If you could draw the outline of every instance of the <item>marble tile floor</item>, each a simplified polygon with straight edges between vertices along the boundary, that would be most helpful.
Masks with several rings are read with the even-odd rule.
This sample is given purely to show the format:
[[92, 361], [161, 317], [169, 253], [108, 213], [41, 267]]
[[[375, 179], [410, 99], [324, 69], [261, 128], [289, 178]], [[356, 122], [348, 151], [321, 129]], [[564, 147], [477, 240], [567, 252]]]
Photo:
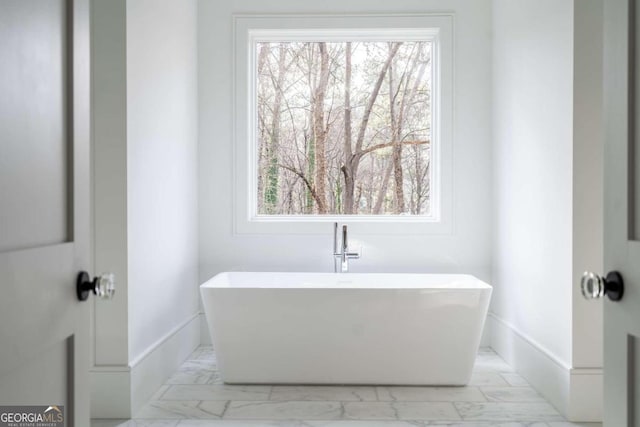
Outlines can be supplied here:
[[225, 427], [423, 427], [427, 426], [472, 427], [539, 427], [600, 426], [600, 424], [576, 424], [568, 422], [521, 377], [492, 350], [483, 348], [479, 352], [470, 383], [467, 387], [399, 387], [377, 386], [233, 386], [224, 384], [217, 371], [215, 354], [211, 347], [202, 346], [196, 350], [153, 396], [151, 401], [130, 420], [92, 420], [92, 427], [177, 427], [200, 426]]

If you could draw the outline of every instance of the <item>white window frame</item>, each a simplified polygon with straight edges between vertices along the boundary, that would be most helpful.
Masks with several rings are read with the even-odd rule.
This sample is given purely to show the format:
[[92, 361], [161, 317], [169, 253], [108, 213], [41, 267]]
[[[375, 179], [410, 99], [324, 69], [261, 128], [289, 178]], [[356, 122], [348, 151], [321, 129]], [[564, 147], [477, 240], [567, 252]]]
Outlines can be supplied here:
[[[234, 102], [234, 232], [242, 234], [264, 233], [293, 234], [327, 233], [329, 222], [351, 223], [354, 232], [369, 234], [403, 233], [412, 234], [450, 234], [453, 229], [453, 185], [452, 180], [453, 130], [453, 14], [384, 15], [242, 15], [233, 16], [234, 40], [233, 98]], [[257, 42], [296, 41], [346, 41], [430, 41], [432, 45], [432, 100], [431, 188], [431, 215], [261, 215], [257, 213], [257, 169], [256, 46]]]

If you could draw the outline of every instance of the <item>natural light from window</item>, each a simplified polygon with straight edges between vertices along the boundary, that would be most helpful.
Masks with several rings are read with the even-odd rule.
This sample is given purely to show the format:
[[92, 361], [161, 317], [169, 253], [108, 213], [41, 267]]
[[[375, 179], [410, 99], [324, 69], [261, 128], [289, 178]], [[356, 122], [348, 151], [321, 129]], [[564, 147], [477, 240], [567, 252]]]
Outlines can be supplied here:
[[255, 83], [255, 177], [256, 213], [261, 216], [344, 215], [392, 216], [428, 216], [432, 214], [434, 107], [434, 48], [432, 40], [410, 41], [288, 41], [257, 41], [254, 49]]

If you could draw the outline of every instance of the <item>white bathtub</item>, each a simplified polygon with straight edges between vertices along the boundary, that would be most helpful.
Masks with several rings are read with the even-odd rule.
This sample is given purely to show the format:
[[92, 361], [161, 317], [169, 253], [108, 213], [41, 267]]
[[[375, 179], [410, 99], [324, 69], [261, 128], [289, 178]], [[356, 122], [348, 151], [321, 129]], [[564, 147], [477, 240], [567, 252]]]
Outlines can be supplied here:
[[218, 274], [200, 287], [208, 324], [222, 377], [226, 383], [277, 384], [342, 384], [465, 385], [469, 380], [480, 340], [492, 290], [491, 286], [469, 275], [289, 273], [232, 272]]

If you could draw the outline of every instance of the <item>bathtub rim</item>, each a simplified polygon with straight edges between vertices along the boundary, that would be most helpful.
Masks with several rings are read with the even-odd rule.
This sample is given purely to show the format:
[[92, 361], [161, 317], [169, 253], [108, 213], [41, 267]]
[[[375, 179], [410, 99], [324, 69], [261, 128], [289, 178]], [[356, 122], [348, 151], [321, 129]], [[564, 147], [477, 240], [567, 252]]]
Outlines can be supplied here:
[[[411, 273], [344, 273], [310, 272], [260, 271], [224, 271], [215, 275], [200, 285], [200, 289], [274, 289], [307, 290], [314, 289], [318, 290], [327, 289], [360, 290], [445, 290], [449, 291], [464, 290], [494, 290], [491, 285], [470, 274]], [[288, 284], [282, 283], [266, 283], [275, 277], [291, 281]], [[393, 279], [406, 279], [403, 284], [392, 284], [384, 281]], [[426, 283], [422, 284], [416, 281], [421, 279], [438, 280], [434, 283]], [[255, 283], [262, 276], [270, 276], [270, 278], [261, 283]], [[301, 282], [301, 276], [313, 276], [306, 282]], [[240, 276], [243, 280], [233, 283], [234, 276]], [[376, 283], [366, 282], [367, 278], [383, 282]], [[314, 283], [313, 279], [320, 280]]]

